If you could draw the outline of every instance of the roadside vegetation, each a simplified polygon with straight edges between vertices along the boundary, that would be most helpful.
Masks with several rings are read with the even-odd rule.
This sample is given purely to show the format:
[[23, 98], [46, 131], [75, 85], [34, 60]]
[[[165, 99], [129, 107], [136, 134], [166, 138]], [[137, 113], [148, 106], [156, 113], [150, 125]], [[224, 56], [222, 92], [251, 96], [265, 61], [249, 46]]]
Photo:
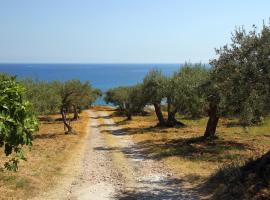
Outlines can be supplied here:
[[[51, 82], [39, 81], [35, 81], [31, 79], [25, 79], [20, 81], [22, 85], [26, 88], [25, 98], [31, 102], [33, 106], [36, 113], [39, 114], [46, 115], [54, 113], [61, 113], [62, 121], [64, 125], [66, 135], [67, 134], [71, 134], [76, 132], [71, 125], [71, 121], [75, 121], [79, 119], [79, 112], [84, 109], [89, 107], [96, 99], [102, 95], [102, 92], [98, 89], [93, 88], [89, 82], [84, 82], [84, 83], [79, 80], [69, 80], [64, 82], [56, 81]], [[70, 114], [74, 114], [71, 118], [66, 116]]]
[[[270, 26], [264, 25], [260, 32], [255, 26], [248, 32], [243, 28], [236, 29], [232, 36], [231, 43], [216, 50], [217, 58], [210, 61], [210, 69], [200, 64], [193, 64], [187, 63], [170, 77], [163, 75], [161, 71], [154, 69], [147, 74], [140, 85], [141, 91], [139, 96], [140, 100], [132, 97], [132, 88], [137, 86], [126, 87], [123, 91], [121, 87], [109, 90], [105, 95], [107, 102], [114, 104], [120, 110], [124, 109], [128, 120], [133, 115], [140, 113], [133, 110], [136, 105], [141, 108], [143, 104], [153, 109], [157, 119], [155, 123], [151, 117], [135, 118], [136, 122], [118, 122], [129, 126], [123, 128], [129, 134], [133, 134], [147, 154], [152, 158], [176, 157], [184, 159], [175, 166], [181, 168], [184, 162], [194, 164], [188, 168], [190, 174], [196, 169], [206, 169], [209, 180], [203, 179], [209, 187], [204, 188], [204, 192], [208, 191], [215, 199], [269, 199], [270, 183], [270, 148], [269, 144], [270, 128], [269, 121], [270, 103]], [[195, 180], [199, 174], [195, 172]], [[145, 122], [150, 118], [149, 125]]]
[[[19, 80], [7, 74], [0, 74], [0, 92], [1, 96], [0, 101], [0, 147], [2, 147], [6, 156], [12, 155], [9, 161], [4, 164], [5, 168], [12, 171], [16, 171], [18, 168], [18, 164], [19, 160], [26, 160], [23, 153], [23, 146], [32, 147], [33, 133], [38, 130], [39, 121], [53, 122], [54, 121], [49, 115], [61, 113], [61, 117], [59, 121], [63, 122], [65, 134], [75, 134], [76, 132], [72, 127], [71, 123], [79, 119], [79, 114], [83, 109], [87, 109], [96, 99], [102, 95], [101, 90], [92, 88], [89, 82], [82, 83], [80, 80], [70, 80], [63, 82], [56, 81], [52, 82], [36, 81], [29, 79]], [[72, 113], [73, 117], [69, 117]]]
[[67, 169], [69, 163], [79, 161], [78, 156], [82, 152], [83, 144], [85, 139], [89, 118], [88, 113], [83, 109], [87, 109], [101, 94], [100, 90], [92, 88], [89, 82], [82, 83], [78, 80], [71, 80], [63, 82], [51, 82], [35, 81], [31, 79], [17, 80], [16, 78], [6, 74], [0, 74], [0, 146], [3, 151], [0, 155], [0, 199], [29, 199], [41, 194], [45, 191], [52, 188], [59, 179], [76, 172]]
[[38, 129], [38, 122], [35, 115], [33, 113], [32, 108], [30, 102], [24, 99], [23, 96], [25, 91], [22, 85], [18, 83], [14, 77], [10, 77], [4, 74], [0, 76], [0, 147], [2, 147], [6, 156], [12, 157], [4, 164], [5, 168], [12, 171], [16, 171], [18, 167], [19, 160], [25, 160], [22, 147], [25, 145], [31, 148], [32, 146], [33, 133]]
[[[64, 181], [66, 177], [72, 177], [76, 170], [75, 166], [80, 162], [80, 155], [83, 150], [84, 143], [87, 135], [87, 127], [89, 124], [89, 117], [87, 111], [82, 111], [79, 120], [72, 122], [72, 127], [76, 130], [76, 134], [66, 135], [63, 128], [63, 122], [59, 120], [62, 116], [59, 114], [50, 114], [45, 117], [50, 117], [50, 121], [40, 121], [39, 126], [39, 131], [33, 134], [33, 144], [31, 150], [27, 148], [23, 148], [24, 154], [27, 159], [26, 161], [21, 161], [19, 164], [17, 173], [5, 170], [0, 171], [0, 199], [31, 199], [39, 196], [46, 192], [54, 191], [58, 186], [58, 184], [62, 184], [62, 180]], [[4, 154], [0, 154], [0, 165], [3, 165], [7, 158]]]

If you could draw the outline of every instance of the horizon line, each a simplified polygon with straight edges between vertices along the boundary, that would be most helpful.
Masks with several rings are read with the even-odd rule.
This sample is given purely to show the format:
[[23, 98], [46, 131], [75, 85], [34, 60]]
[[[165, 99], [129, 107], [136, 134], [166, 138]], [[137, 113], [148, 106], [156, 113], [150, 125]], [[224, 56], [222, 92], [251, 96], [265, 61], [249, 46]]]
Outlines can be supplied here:
[[198, 64], [198, 63], [205, 64], [209, 64], [209, 62], [197, 62], [186, 61], [182, 62], [0, 62], [0, 64], [98, 64], [96, 65], [101, 64], [183, 64], [187, 63]]

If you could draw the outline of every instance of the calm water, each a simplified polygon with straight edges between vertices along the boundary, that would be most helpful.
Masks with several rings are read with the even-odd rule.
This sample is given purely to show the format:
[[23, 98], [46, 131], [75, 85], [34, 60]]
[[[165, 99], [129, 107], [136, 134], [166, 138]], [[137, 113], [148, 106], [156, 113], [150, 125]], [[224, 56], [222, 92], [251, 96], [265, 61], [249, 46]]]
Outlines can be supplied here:
[[[112, 87], [132, 85], [142, 81], [147, 72], [151, 69], [156, 68], [160, 69], [164, 74], [169, 75], [175, 71], [180, 68], [181, 64], [0, 64], [0, 72], [8, 73], [13, 75], [17, 75], [18, 78], [29, 77], [39, 80], [45, 80], [47, 81], [58, 80], [62, 81], [70, 79], [79, 79], [82, 81], [90, 81], [93, 87], [100, 88], [103, 92]], [[99, 104], [105, 103], [100, 99], [96, 102]]]

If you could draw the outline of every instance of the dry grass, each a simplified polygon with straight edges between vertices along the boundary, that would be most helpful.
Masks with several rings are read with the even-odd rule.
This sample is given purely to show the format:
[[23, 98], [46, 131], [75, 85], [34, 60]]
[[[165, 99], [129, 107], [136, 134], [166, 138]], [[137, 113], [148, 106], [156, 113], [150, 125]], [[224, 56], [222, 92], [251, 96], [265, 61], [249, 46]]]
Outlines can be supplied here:
[[167, 168], [171, 170], [189, 183], [190, 187], [196, 188], [204, 182], [213, 174], [218, 170], [218, 168], [234, 161], [246, 159], [260, 155], [270, 149], [270, 119], [268, 118], [263, 126], [257, 126], [246, 128], [241, 127], [237, 124], [235, 119], [221, 119], [217, 131], [218, 139], [206, 142], [201, 140], [200, 136], [202, 136], [207, 122], [207, 118], [198, 119], [198, 120], [178, 118], [188, 126], [181, 128], [161, 128], [155, 127], [156, 123], [156, 119], [153, 112], [148, 116], [135, 116], [132, 121], [126, 121], [124, 117], [114, 116], [114, 120], [125, 129], [126, 134], [130, 135], [144, 153], [148, 159], [154, 159], [161, 160], [166, 164]]
[[[25, 150], [28, 161], [20, 163], [18, 172], [0, 172], [0, 199], [27, 199], [39, 195], [44, 192], [55, 186], [59, 179], [64, 176], [64, 169], [72, 156], [74, 154], [80, 150], [80, 145], [83, 141], [86, 135], [86, 131], [89, 119], [88, 114], [85, 110], [80, 116], [80, 120], [71, 123], [77, 133], [76, 135], [64, 135], [63, 124], [61, 121], [45, 122], [41, 122], [39, 131], [34, 134], [34, 138], [32, 150], [30, 151], [26, 148]], [[1, 153], [1, 155], [1, 165], [7, 159]], [[51, 115], [50, 118], [56, 119], [60, 118], [60, 115]]]

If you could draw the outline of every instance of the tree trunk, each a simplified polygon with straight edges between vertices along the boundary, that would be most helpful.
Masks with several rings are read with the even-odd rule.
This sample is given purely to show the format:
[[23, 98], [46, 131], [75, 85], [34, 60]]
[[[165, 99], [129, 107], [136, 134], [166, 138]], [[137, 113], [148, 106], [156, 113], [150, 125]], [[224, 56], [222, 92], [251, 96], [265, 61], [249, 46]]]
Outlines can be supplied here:
[[132, 118], [132, 112], [131, 107], [129, 103], [125, 104], [125, 111], [127, 118], [127, 120], [131, 120]]
[[154, 103], [155, 112], [159, 122], [158, 125], [163, 126], [165, 125], [165, 121], [163, 115], [161, 111], [161, 108], [160, 103]]
[[170, 127], [179, 126], [184, 126], [186, 125], [181, 122], [175, 119], [175, 116], [177, 112], [176, 108], [174, 111], [169, 111], [168, 113], [168, 117], [166, 125]]
[[175, 110], [171, 111], [171, 100], [168, 96], [167, 101], [167, 110], [168, 116], [166, 124], [169, 127], [180, 126], [184, 126], [184, 124], [183, 123], [176, 120], [175, 118], [176, 112], [177, 114], [177, 109], [173, 109]]
[[210, 103], [209, 109], [208, 112], [209, 120], [208, 120], [206, 129], [204, 135], [205, 138], [211, 138], [215, 137], [216, 129], [218, 123], [219, 117], [217, 114], [217, 105], [213, 103]]
[[62, 118], [64, 125], [64, 129], [68, 128], [67, 129], [67, 131], [65, 131], [65, 134], [68, 134], [75, 133], [73, 129], [69, 123], [68, 122], [66, 118], [66, 115], [65, 110], [62, 106], [61, 111]]
[[79, 118], [78, 109], [77, 111], [77, 106], [75, 105], [73, 105], [73, 114], [74, 112], [73, 120], [78, 120]]
[[132, 116], [130, 112], [127, 112], [127, 120], [132, 120]]

